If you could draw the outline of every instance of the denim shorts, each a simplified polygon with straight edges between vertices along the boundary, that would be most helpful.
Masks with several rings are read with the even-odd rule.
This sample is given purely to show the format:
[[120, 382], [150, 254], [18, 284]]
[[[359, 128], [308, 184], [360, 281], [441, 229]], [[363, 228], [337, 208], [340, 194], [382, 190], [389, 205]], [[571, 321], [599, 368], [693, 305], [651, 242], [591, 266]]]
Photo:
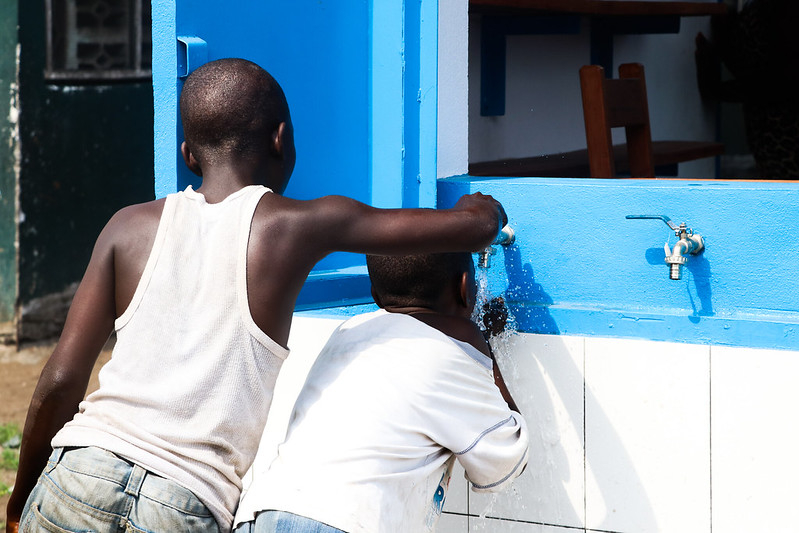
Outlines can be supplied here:
[[250, 521], [239, 525], [234, 531], [234, 533], [346, 533], [344, 531], [314, 520], [290, 513], [282, 511], [264, 511], [257, 515], [255, 521]]
[[174, 482], [151, 473], [140, 467], [98, 447], [81, 448], [59, 448], [55, 449], [27, 502], [20, 523], [20, 533], [54, 532], [75, 533], [118, 533], [123, 531], [132, 533], [207, 532], [218, 532], [219, 528], [211, 512], [192, 492]]

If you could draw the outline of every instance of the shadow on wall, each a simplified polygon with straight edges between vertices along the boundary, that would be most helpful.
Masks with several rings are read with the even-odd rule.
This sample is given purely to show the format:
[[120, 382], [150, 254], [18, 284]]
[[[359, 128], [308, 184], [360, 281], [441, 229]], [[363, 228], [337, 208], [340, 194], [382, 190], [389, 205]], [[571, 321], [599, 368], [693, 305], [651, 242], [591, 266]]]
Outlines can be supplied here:
[[516, 318], [518, 329], [527, 332], [545, 334], [560, 334], [559, 330], [548, 308], [553, 302], [552, 298], [546, 293], [541, 285], [535, 282], [535, 275], [531, 263], [522, 264], [521, 256], [518, 245], [502, 247], [504, 254], [504, 264], [508, 282], [505, 292], [505, 298], [512, 313]]

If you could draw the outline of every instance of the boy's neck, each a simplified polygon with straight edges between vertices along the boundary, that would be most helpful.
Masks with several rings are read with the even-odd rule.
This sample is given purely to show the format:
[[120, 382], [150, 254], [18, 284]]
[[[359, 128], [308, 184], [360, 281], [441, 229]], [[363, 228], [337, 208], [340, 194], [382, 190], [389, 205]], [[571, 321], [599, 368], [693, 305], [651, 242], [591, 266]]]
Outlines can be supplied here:
[[490, 356], [488, 345], [478, 327], [471, 319], [459, 314], [450, 314], [433, 309], [421, 307], [385, 307], [386, 312], [405, 314], [410, 316], [443, 333], [448, 336], [471, 345], [486, 355]]
[[277, 192], [283, 192], [273, 185], [277, 182], [272, 177], [272, 173], [267, 169], [250, 165], [233, 164], [229, 165], [217, 164], [203, 170], [202, 184], [196, 191], [204, 195], [209, 203], [214, 203], [222, 201], [230, 195], [245, 187], [252, 185], [263, 185], [271, 188]]

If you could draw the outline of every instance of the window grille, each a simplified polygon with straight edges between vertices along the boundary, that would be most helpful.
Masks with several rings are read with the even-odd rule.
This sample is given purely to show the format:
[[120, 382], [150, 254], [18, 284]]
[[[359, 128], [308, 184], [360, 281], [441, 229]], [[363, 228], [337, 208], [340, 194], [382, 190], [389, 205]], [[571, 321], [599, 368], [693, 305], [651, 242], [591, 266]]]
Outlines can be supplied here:
[[151, 0], [46, 0], [47, 14], [47, 54], [46, 77], [51, 80], [100, 81], [142, 79], [151, 77]]

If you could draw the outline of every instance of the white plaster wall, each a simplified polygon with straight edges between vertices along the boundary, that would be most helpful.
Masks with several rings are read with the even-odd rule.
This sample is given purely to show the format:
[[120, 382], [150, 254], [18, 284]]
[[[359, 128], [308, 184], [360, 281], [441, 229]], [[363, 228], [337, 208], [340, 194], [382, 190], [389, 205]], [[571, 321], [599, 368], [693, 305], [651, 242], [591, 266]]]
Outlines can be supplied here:
[[[460, 469], [455, 470], [438, 532], [545, 533], [576, 531], [632, 532], [699, 532], [768, 531], [790, 531], [795, 525], [793, 480], [799, 477], [799, 455], [795, 450], [799, 427], [794, 411], [799, 402], [795, 378], [799, 373], [799, 352], [655, 342], [645, 340], [524, 334], [515, 334], [494, 345], [505, 379], [532, 431], [529, 466], [508, 491], [494, 495], [471, 493]], [[289, 345], [293, 349], [278, 380], [273, 406], [262, 446], [261, 465], [282, 438], [293, 402], [317, 353], [341, 319], [296, 316]]]
[[466, 174], [468, 161], [468, 72], [468, 0], [448, 0], [439, 2], [438, 63], [438, 90], [437, 177], [445, 177]]
[[[516, 334], [507, 349], [500, 348], [500, 363], [509, 386], [532, 430], [531, 459], [527, 469], [509, 491], [493, 497], [468, 492], [469, 531], [508, 533], [587, 531], [622, 532], [690, 532], [789, 531], [795, 529], [792, 482], [799, 473], [799, 459], [795, 451], [799, 427], [792, 410], [799, 400], [799, 392], [793, 383], [799, 369], [799, 352], [666, 343], [639, 340]], [[462, 501], [453, 512], [447, 504], [444, 511], [458, 513], [459, 522], [442, 521], [439, 533], [462, 532]]]
[[482, 19], [479, 15], [470, 18], [469, 33], [469, 161], [474, 162], [497, 159], [532, 156], [567, 151], [585, 147], [581, 99], [578, 74], [579, 67], [588, 62], [590, 48], [586, 31], [578, 35], [544, 35], [508, 36], [507, 41], [506, 72], [506, 112], [504, 116], [485, 117], [480, 115], [480, 31]]
[[[469, 162], [550, 154], [586, 148], [578, 69], [591, 61], [588, 25], [584, 22], [581, 33], [574, 35], [521, 35], [507, 37], [506, 112], [504, 116], [486, 117], [480, 115], [480, 37], [481, 19], [479, 15], [471, 18], [469, 25]], [[614, 43], [614, 71], [623, 62], [642, 62], [646, 69], [651, 123], [654, 140], [715, 140], [715, 109], [702, 104], [697, 90], [694, 60], [694, 37], [699, 30], [707, 33], [709, 17], [684, 17], [679, 34], [616, 36]], [[713, 158], [680, 165], [680, 177], [711, 177], [715, 175], [715, 164]], [[623, 131], [614, 132], [614, 141], [623, 142]], [[447, 58], [440, 58], [440, 65], [446, 64]]]
[[[695, 38], [698, 32], [709, 34], [709, 17], [684, 17], [681, 22], [680, 34], [670, 34], [639, 36], [616, 36], [615, 41], [614, 60], [616, 65], [628, 62], [641, 62], [645, 67], [651, 127], [653, 140], [716, 140], [716, 104], [703, 104], [698, 91], [694, 58]], [[679, 173], [680, 177], [715, 177], [715, 162], [713, 158], [680, 164]], [[618, 142], [623, 140], [622, 130], [618, 130]]]

